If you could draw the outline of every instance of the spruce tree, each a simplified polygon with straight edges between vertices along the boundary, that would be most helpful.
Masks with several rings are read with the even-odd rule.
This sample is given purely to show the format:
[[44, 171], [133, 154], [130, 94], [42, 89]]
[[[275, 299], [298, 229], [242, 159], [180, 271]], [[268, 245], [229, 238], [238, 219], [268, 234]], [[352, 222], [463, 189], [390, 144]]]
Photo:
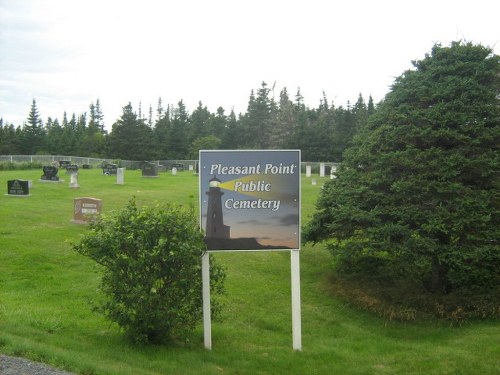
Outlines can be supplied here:
[[363, 268], [365, 273], [374, 272], [368, 265], [382, 261], [391, 265], [391, 269], [401, 277], [418, 280], [432, 292], [444, 294], [468, 290], [494, 293], [498, 288], [500, 276], [500, 201], [498, 197], [500, 161], [500, 58], [489, 48], [464, 42], [454, 42], [448, 48], [437, 44], [422, 60], [413, 62], [414, 67], [397, 78], [390, 92], [355, 139], [355, 145], [347, 151], [337, 178], [326, 185], [317, 203], [317, 211], [307, 227], [304, 238], [309, 241], [334, 240], [330, 242], [330, 250], [340, 258], [340, 264]]

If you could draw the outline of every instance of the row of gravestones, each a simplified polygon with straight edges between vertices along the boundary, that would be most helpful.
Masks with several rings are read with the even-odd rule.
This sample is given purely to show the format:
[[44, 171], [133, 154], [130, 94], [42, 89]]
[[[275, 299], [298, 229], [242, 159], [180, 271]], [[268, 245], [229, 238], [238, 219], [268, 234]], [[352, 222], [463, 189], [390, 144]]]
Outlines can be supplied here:
[[[77, 223], [86, 223], [92, 220], [102, 212], [102, 200], [88, 197], [82, 198], [75, 198], [74, 203], [73, 218], [72, 222]], [[10, 180], [8, 183], [8, 195], [23, 196], [29, 196], [30, 181], [26, 180]]]

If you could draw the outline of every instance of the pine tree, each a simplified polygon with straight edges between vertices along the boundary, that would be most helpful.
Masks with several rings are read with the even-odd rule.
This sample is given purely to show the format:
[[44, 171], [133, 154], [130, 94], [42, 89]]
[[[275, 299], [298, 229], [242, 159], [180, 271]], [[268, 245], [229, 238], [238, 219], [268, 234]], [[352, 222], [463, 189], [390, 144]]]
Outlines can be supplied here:
[[413, 62], [415, 69], [407, 71], [396, 80], [390, 92], [355, 139], [354, 147], [348, 150], [337, 179], [326, 185], [318, 202], [318, 209], [305, 232], [305, 238], [311, 242], [333, 238], [331, 250], [352, 267], [364, 265], [364, 272], [374, 272], [366, 265], [382, 262], [391, 264], [401, 277], [420, 280], [422, 285], [437, 293], [474, 289], [492, 293], [498, 289], [500, 273], [500, 204], [498, 199], [500, 160], [500, 57], [493, 54], [491, 49], [469, 43], [455, 42], [449, 47], [435, 46], [423, 60]]

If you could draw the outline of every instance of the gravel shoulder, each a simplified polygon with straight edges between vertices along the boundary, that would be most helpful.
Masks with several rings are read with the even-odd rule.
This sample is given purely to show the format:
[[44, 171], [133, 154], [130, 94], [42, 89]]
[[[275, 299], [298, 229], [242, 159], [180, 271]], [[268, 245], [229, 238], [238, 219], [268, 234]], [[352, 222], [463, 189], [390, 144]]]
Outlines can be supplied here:
[[74, 375], [74, 374], [60, 370], [55, 369], [45, 364], [35, 362], [22, 358], [8, 356], [0, 354], [0, 375]]

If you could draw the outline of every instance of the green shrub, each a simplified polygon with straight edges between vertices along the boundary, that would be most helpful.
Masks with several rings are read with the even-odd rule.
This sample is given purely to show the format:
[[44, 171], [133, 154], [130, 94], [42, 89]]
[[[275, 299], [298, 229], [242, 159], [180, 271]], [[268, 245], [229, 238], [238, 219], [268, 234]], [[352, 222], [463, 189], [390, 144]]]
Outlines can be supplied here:
[[[176, 338], [194, 328], [195, 324], [202, 318], [202, 294], [201, 257], [206, 247], [196, 219], [193, 210], [174, 204], [157, 205], [153, 207], [138, 208], [133, 198], [121, 211], [111, 216], [104, 216], [92, 223], [89, 231], [74, 248], [79, 253], [89, 257], [102, 266], [103, 272], [101, 287], [104, 298], [98, 305], [96, 309], [124, 329], [133, 341], [142, 343], [167, 341]], [[222, 293], [225, 276], [224, 270], [211, 259], [211, 293], [216, 295]], [[216, 297], [212, 302], [212, 314], [216, 317], [219, 310]]]

